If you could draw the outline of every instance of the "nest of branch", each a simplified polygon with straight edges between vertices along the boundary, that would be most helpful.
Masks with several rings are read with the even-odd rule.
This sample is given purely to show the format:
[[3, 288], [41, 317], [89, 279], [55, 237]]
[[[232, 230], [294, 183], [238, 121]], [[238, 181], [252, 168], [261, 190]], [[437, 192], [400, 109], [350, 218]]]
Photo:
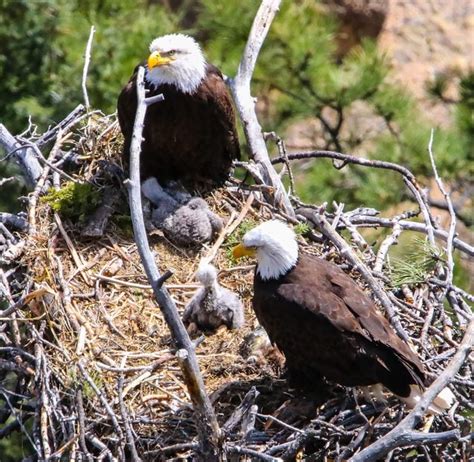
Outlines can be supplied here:
[[[89, 184], [103, 196], [111, 189], [118, 199], [102, 237], [84, 237], [90, 215], [80, 214], [70, 219], [45, 200], [30, 205], [30, 218], [36, 232], [16, 232], [16, 240], [23, 245], [15, 258], [7, 262], [4, 278], [11, 290], [10, 303], [20, 303], [20, 308], [1, 321], [4, 348], [13, 394], [3, 400], [2, 421], [10, 417], [19, 430], [28, 419], [33, 422], [32, 442], [41, 457], [68, 457], [93, 455], [100, 458], [131, 460], [130, 436], [142, 460], [165, 460], [191, 456], [196, 447], [196, 431], [189, 394], [183, 381], [168, 329], [147, 282], [133, 237], [128, 216], [126, 193], [121, 181], [121, 136], [116, 122], [110, 117], [90, 117], [84, 128], [61, 142], [61, 149], [77, 154], [80, 170], [70, 174], [78, 182]], [[283, 378], [281, 357], [273, 350], [249, 361], [249, 335], [257, 325], [251, 306], [253, 265], [240, 266], [231, 259], [229, 249], [246, 228], [276, 215], [273, 208], [261, 199], [249, 201], [250, 189], [233, 178], [234, 186], [222, 189], [205, 198], [211, 208], [228, 222], [224, 232], [235, 227], [218, 248], [212, 245], [191, 249], [178, 248], [157, 231], [150, 233], [150, 245], [156, 254], [161, 273], [171, 269], [173, 276], [165, 282], [181, 313], [198, 286], [193, 278], [201, 257], [214, 253], [220, 284], [238, 293], [245, 303], [245, 327], [235, 331], [222, 330], [198, 340], [196, 350], [199, 364], [220, 423], [226, 430], [226, 444], [239, 443], [232, 451], [251, 457], [317, 460], [344, 460], [397, 425], [406, 410], [396, 398], [389, 398], [389, 405], [359, 401], [353, 391], [335, 386], [324, 403], [314, 395], [296, 390]], [[432, 302], [443, 288], [429, 281], [397, 291], [401, 324], [409, 334], [428, 371], [436, 377], [455, 352], [465, 328]], [[390, 460], [467, 460], [468, 441], [459, 438], [469, 430], [468, 418], [470, 378], [467, 364], [454, 379], [452, 387], [460, 402], [452, 414], [435, 418], [431, 431], [460, 430], [438, 446], [427, 445], [416, 451], [396, 450]], [[307, 251], [343, 263], [331, 241], [303, 226], [300, 243]], [[258, 407], [245, 426], [228, 421], [246, 395]], [[370, 245], [365, 248], [348, 226], [352, 248], [371, 268], [375, 263]], [[53, 182], [55, 171], [45, 177]], [[61, 177], [62, 185], [71, 180]], [[361, 278], [354, 270], [351, 276]]]

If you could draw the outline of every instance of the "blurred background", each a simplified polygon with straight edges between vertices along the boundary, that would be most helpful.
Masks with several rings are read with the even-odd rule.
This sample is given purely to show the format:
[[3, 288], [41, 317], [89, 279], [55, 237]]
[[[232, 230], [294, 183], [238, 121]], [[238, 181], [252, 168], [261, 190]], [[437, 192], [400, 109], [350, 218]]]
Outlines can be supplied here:
[[[401, 0], [284, 0], [266, 41], [255, 72], [253, 93], [257, 96], [260, 119], [265, 130], [274, 131], [285, 139], [289, 150], [328, 149], [401, 163], [431, 184], [431, 170], [427, 155], [430, 128], [435, 128], [435, 154], [440, 174], [450, 183], [461, 220], [470, 227], [473, 217], [471, 204], [473, 171], [474, 103], [473, 50], [474, 6], [471, 0], [414, 0], [409, 2]], [[164, 33], [183, 31], [193, 35], [200, 41], [210, 60], [229, 76], [234, 74], [259, 2], [250, 0], [3, 0], [0, 4], [0, 121], [15, 135], [26, 129], [29, 119], [43, 129], [60, 120], [82, 100], [81, 80], [84, 52], [91, 25], [96, 27], [88, 80], [88, 88], [92, 106], [110, 114], [115, 111], [117, 96], [136, 64], [147, 56], [148, 45], [153, 38]], [[401, 204], [407, 194], [399, 176], [388, 172], [349, 167], [339, 171], [331, 167], [331, 161], [319, 160], [299, 164], [297, 175], [298, 195], [307, 202], [341, 201], [352, 207], [363, 205], [384, 209]], [[2, 188], [0, 205], [4, 210], [15, 206], [12, 198], [21, 185], [14, 182]], [[2, 175], [9, 175], [8, 168], [2, 161]], [[443, 202], [435, 194], [432, 201]]]

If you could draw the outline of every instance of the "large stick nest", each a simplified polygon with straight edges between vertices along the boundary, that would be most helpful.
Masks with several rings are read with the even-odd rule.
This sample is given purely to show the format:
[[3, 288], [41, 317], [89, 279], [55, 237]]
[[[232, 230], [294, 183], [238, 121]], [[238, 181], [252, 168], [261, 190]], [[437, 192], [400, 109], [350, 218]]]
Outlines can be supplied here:
[[[40, 458], [51, 456], [87, 461], [86, 451], [98, 459], [131, 459], [127, 436], [133, 438], [138, 453], [143, 460], [170, 460], [176, 457], [190, 457], [196, 445], [196, 430], [189, 395], [183, 380], [168, 329], [147, 282], [132, 235], [125, 188], [111, 172], [121, 172], [121, 137], [116, 123], [109, 117], [96, 117], [62, 143], [62, 150], [79, 154], [80, 170], [71, 174], [77, 182], [92, 184], [102, 194], [112, 189], [119, 199], [103, 236], [94, 238], [82, 236], [88, 217], [72, 219], [51, 209], [51, 202], [40, 200], [29, 216], [36, 221], [36, 233], [18, 232], [14, 235], [21, 246], [15, 259], [5, 258], [5, 277], [11, 289], [11, 303], [24, 296], [19, 309], [2, 321], [0, 332], [5, 343], [3, 377], [8, 379], [2, 401], [2, 422], [22, 422], [15, 427], [29, 434]], [[269, 348], [249, 359], [253, 345], [248, 337], [258, 325], [251, 307], [253, 270], [252, 262], [233, 262], [229, 249], [245, 228], [276, 215], [273, 209], [258, 196], [249, 207], [249, 189], [234, 178], [233, 185], [205, 197], [210, 207], [230, 224], [240, 222], [219, 248], [213, 262], [219, 270], [219, 283], [239, 294], [244, 301], [246, 321], [242, 330], [223, 330], [197, 340], [196, 352], [207, 390], [216, 409], [219, 422], [222, 426], [254, 385], [260, 394], [256, 399], [258, 410], [255, 426], [228, 425], [227, 442], [236, 442], [244, 448], [287, 459], [323, 460], [346, 459], [359, 448], [369, 444], [398, 423], [407, 410], [396, 398], [388, 397], [388, 404], [367, 402], [347, 388], [333, 386], [325, 397], [293, 389], [283, 376], [283, 363], [278, 352]], [[434, 300], [442, 288], [426, 281], [396, 293], [405, 309], [399, 311], [401, 322], [430, 373], [437, 376], [453, 355], [465, 329], [453, 316], [454, 323], [439, 304], [431, 311], [426, 300]], [[148, 236], [161, 272], [172, 270], [173, 276], [165, 282], [181, 314], [197, 287], [194, 277], [200, 259], [208, 254], [213, 244], [197, 248], [179, 249], [157, 230]], [[451, 384], [460, 403], [450, 415], [436, 416], [431, 431], [459, 429], [464, 436], [469, 430], [469, 390], [472, 383], [467, 363]], [[393, 452], [392, 460], [467, 460], [467, 439]], [[336, 261], [350, 272], [328, 238], [315, 242], [312, 230], [298, 237], [305, 250]], [[32, 421], [31, 431], [22, 425]], [[364, 256], [352, 241], [354, 251]], [[256, 410], [250, 407], [244, 418]], [[53, 180], [54, 170], [46, 178]], [[360, 279], [357, 271], [350, 274]]]

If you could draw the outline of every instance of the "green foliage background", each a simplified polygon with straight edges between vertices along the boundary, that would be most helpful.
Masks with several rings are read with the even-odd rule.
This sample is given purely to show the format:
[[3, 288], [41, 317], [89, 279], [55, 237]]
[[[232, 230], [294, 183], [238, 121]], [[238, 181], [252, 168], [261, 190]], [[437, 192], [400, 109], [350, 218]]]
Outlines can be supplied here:
[[[84, 51], [91, 25], [96, 27], [88, 82], [89, 96], [93, 107], [108, 113], [115, 111], [116, 97], [137, 63], [146, 57], [149, 42], [158, 35], [179, 30], [191, 33], [199, 39], [211, 60], [228, 75], [234, 75], [259, 1], [201, 0], [162, 1], [154, 0], [0, 0], [0, 91], [3, 103], [0, 107], [0, 119], [14, 134], [24, 129], [29, 116], [42, 128], [59, 121], [82, 100], [81, 81]], [[335, 37], [337, 22], [323, 13], [318, 3], [312, 0], [284, 0], [260, 55], [254, 78], [253, 93], [266, 102], [267, 109], [260, 114], [265, 130], [276, 130], [281, 136], [293, 122], [315, 120], [322, 125], [317, 147], [353, 153], [363, 143], [363, 154], [369, 157], [397, 162], [407, 166], [418, 175], [429, 177], [431, 173], [426, 151], [431, 126], [406, 91], [389, 83], [390, 72], [384, 58], [372, 43], [364, 43], [342, 59], [337, 58]], [[340, 200], [351, 206], [363, 205], [384, 208], [403, 200], [404, 190], [399, 179], [389, 173], [368, 171], [359, 167], [349, 167], [337, 172], [327, 161], [317, 160], [299, 176], [297, 192], [307, 202]], [[435, 149], [439, 172], [454, 184], [463, 183], [473, 176], [472, 145], [474, 138], [473, 106], [474, 79], [471, 74], [462, 81], [462, 102], [457, 105], [457, 116], [451, 130], [436, 129]], [[361, 136], [348, 133], [348, 112], [360, 102], [385, 123], [387, 129]], [[442, 96], [444, 82], [439, 81], [437, 94]]]

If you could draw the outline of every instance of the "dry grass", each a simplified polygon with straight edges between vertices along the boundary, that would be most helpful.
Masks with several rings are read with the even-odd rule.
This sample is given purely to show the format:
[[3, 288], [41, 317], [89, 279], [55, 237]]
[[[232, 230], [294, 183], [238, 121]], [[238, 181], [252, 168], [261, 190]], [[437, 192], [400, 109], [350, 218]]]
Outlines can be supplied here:
[[[190, 400], [176, 360], [172, 353], [172, 344], [168, 328], [154, 299], [143, 270], [129, 224], [112, 219], [103, 238], [89, 239], [81, 237], [81, 225], [54, 213], [45, 202], [37, 207], [37, 235], [29, 239], [21, 263], [27, 268], [34, 285], [47, 290], [47, 294], [30, 305], [31, 318], [46, 321], [48, 342], [44, 349], [50, 367], [64, 394], [72, 393], [79, 383], [83, 384], [87, 417], [100, 421], [103, 414], [97, 397], [75, 366], [80, 359], [85, 365], [89, 374], [110, 403], [117, 404], [117, 383], [121, 370], [125, 370], [124, 400], [131, 416], [144, 423], [134, 428], [144, 438], [153, 438], [160, 445], [188, 441], [191, 435], [175, 428], [183, 418], [189, 425], [190, 413], [177, 411], [190, 409]], [[246, 326], [236, 331], [221, 330], [199, 343], [197, 354], [208, 392], [212, 393], [231, 381], [252, 382], [276, 373], [270, 364], [252, 365], [238, 352], [244, 338], [257, 325], [251, 306], [253, 267], [249, 261], [243, 266], [229, 257], [230, 244], [223, 242], [213, 262], [220, 271], [219, 280], [222, 285], [238, 293], [245, 303]], [[194, 278], [200, 259], [208, 254], [212, 245], [191, 249], [177, 248], [157, 230], [150, 233], [150, 245], [156, 256], [160, 272], [171, 270], [174, 274], [165, 282], [181, 314], [198, 286]], [[102, 172], [104, 162], [120, 165], [120, 139], [117, 126], [102, 136], [104, 119], [99, 119], [86, 127], [85, 140], [81, 136], [82, 154], [87, 160], [77, 178], [101, 186], [104, 182]], [[239, 214], [245, 204], [239, 193], [231, 193], [222, 188], [206, 198], [210, 207], [226, 220]], [[249, 209], [244, 220], [258, 221], [269, 214]], [[121, 202], [126, 202], [125, 191], [121, 188]], [[157, 423], [161, 437], [157, 437]]]
[[[196, 435], [189, 396], [174, 354], [169, 331], [148, 285], [132, 235], [124, 186], [109, 172], [120, 171], [121, 138], [116, 122], [106, 117], [93, 119], [62, 148], [76, 150], [82, 161], [82, 167], [75, 177], [80, 182], [89, 182], [101, 190], [113, 184], [120, 196], [119, 209], [109, 224], [103, 237], [95, 239], [81, 237], [83, 225], [53, 212], [48, 204], [41, 201], [35, 211], [37, 230], [35, 235], [25, 235], [26, 247], [17, 264], [32, 283], [31, 290], [44, 289], [33, 296], [17, 321], [31, 328], [24, 336], [25, 349], [33, 354], [38, 343], [37, 332], [43, 331], [41, 345], [46, 375], [43, 379], [51, 396], [51, 432], [57, 431], [64, 425], [64, 416], [72, 415], [75, 422], [80, 421], [82, 410], [76, 407], [78, 390], [82, 391], [84, 404], [85, 434], [98, 437], [116, 454], [117, 435], [110, 423], [110, 414], [104, 407], [105, 400], [122, 423], [118, 383], [123, 379], [122, 394], [140, 455], [146, 460], [168, 460], [181, 451], [162, 452], [165, 446], [194, 442]], [[149, 232], [150, 246], [155, 253], [160, 271], [172, 270], [173, 274], [166, 284], [181, 314], [197, 287], [194, 276], [201, 258], [215, 253], [214, 264], [219, 270], [219, 283], [239, 294], [245, 305], [245, 326], [237, 331], [220, 330], [199, 342], [196, 351], [207, 390], [211, 395], [220, 423], [224, 423], [252, 386], [256, 385], [261, 394], [257, 402], [260, 412], [271, 415], [299, 428], [311, 426], [305, 451], [318, 461], [329, 450], [336, 454], [360, 434], [365, 437], [367, 417], [373, 426], [366, 436], [368, 442], [396, 424], [404, 409], [394, 397], [388, 408], [363, 404], [360, 408], [348, 390], [336, 386], [331, 399], [318, 408], [315, 401], [291, 389], [285, 380], [279, 379], [282, 364], [275, 356], [256, 364], [248, 361], [241, 353], [245, 338], [257, 325], [251, 306], [253, 270], [252, 262], [235, 262], [230, 258], [229, 249], [237, 240], [243, 229], [271, 217], [271, 209], [255, 202], [249, 207], [248, 194], [233, 188], [223, 188], [206, 197], [209, 206], [231, 225], [239, 225], [217, 249], [213, 244], [193, 249], [177, 248], [158, 231]], [[414, 314], [400, 312], [404, 327], [417, 342], [416, 346], [424, 359], [439, 356], [440, 360], [429, 364], [430, 371], [436, 373], [451, 355], [443, 356], [463, 336], [460, 328], [427, 337], [427, 331], [423, 333], [424, 320], [413, 302], [427, 296], [425, 286], [410, 294]], [[257, 422], [254, 447], [271, 440], [270, 446], [293, 440], [295, 434], [291, 429], [261, 417]], [[300, 243], [307, 251], [341, 263], [341, 258], [331, 243], [315, 244], [301, 238]], [[433, 429], [441, 431], [451, 427], [454, 421], [444, 417], [435, 422]], [[69, 433], [76, 442], [80, 429], [76, 428], [61, 435], [65, 445]], [[340, 425], [340, 432], [336, 432], [327, 425]], [[83, 364], [87, 377], [77, 366]], [[65, 415], [58, 417], [55, 408]], [[366, 417], [361, 417], [361, 407]]]

